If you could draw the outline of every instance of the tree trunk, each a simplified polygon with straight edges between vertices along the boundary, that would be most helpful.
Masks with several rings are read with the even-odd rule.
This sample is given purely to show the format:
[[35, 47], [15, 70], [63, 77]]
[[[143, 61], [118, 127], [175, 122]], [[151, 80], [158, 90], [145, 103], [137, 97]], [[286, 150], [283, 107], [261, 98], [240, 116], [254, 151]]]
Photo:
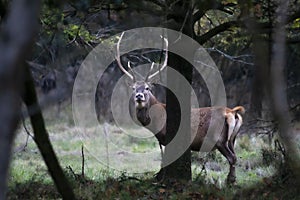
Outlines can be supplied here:
[[[253, 45], [253, 51], [256, 59], [255, 60], [254, 78], [252, 86], [251, 97], [251, 102], [250, 112], [248, 112], [254, 116], [251, 116], [255, 119], [256, 118], [264, 118], [265, 120], [265, 116], [263, 116], [263, 103], [264, 101], [268, 101], [266, 93], [267, 89], [268, 77], [268, 73], [270, 66], [270, 56], [269, 45], [267, 41], [258, 35], [258, 33], [254, 33], [255, 35]], [[253, 29], [259, 31], [255, 28], [257, 27], [252, 27]]]
[[[190, 101], [191, 87], [185, 88], [178, 78], [173, 76], [169, 69], [167, 73], [168, 77], [167, 80], [168, 88], [173, 88], [175, 91], [168, 90], [166, 99], [167, 105], [167, 141], [171, 143], [166, 146], [163, 161], [165, 180], [175, 179], [178, 180], [191, 180], [191, 155], [189, 146], [191, 139], [190, 117], [191, 113], [191, 103]], [[169, 28], [179, 31], [189, 36], [192, 36], [192, 14], [191, 3], [186, 1], [181, 1], [175, 6], [173, 16], [177, 16], [175, 20], [177, 22], [177, 26], [173, 27], [170, 24]], [[184, 59], [177, 55], [169, 53], [168, 65], [174, 69], [183, 76], [184, 76], [191, 86], [192, 76], [192, 66], [187, 63]], [[168, 38], [169, 40], [170, 48], [177, 48], [188, 47], [181, 38], [179, 33], [176, 38]], [[180, 150], [184, 151], [182, 155], [178, 155], [175, 161], [168, 163], [170, 157]], [[170, 145], [175, 136], [179, 138], [177, 144]], [[191, 49], [186, 49], [188, 55], [193, 56], [195, 52]], [[176, 97], [177, 96], [181, 97], [180, 103]], [[176, 91], [176, 96], [172, 93]]]
[[287, 97], [285, 80], [284, 75], [284, 71], [286, 64], [286, 33], [285, 26], [287, 18], [288, 9], [288, 5], [289, 1], [281, 1], [278, 8], [277, 13], [277, 23], [273, 32], [273, 57], [271, 65], [272, 66], [271, 75], [271, 89], [272, 101], [274, 117], [278, 121], [279, 125], [279, 134], [285, 147], [286, 153], [286, 160], [287, 168], [292, 170], [299, 187], [300, 183], [300, 152], [297, 146], [296, 134], [291, 127], [291, 119], [289, 111]]
[[16, 130], [20, 114], [20, 95], [22, 86], [23, 72], [21, 66], [29, 52], [28, 49], [30, 49], [33, 42], [33, 38], [37, 32], [38, 24], [38, 18], [40, 5], [40, 1], [35, 0], [29, 1], [15, 0], [10, 3], [9, 13], [5, 13], [6, 18], [1, 20], [0, 49], [0, 77], [1, 81], [0, 88], [0, 164], [0, 200], [5, 199], [7, 184], [8, 170], [15, 130]]

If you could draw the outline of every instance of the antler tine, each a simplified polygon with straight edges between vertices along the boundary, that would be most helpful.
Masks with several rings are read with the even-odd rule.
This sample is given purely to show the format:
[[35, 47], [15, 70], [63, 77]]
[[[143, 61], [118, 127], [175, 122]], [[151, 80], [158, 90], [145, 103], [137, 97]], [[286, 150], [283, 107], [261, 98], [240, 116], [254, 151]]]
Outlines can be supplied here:
[[148, 82], [149, 76], [151, 73], [153, 69], [155, 63], [153, 61], [152, 63], [150, 69], [145, 79], [145, 82]]
[[135, 73], [131, 66], [129, 60], [127, 64], [128, 68], [128, 70], [129, 68], [132, 73], [133, 81], [136, 82]]
[[[122, 32], [122, 33], [117, 44], [117, 52], [116, 59], [119, 67], [128, 77], [134, 81], [135, 81], [135, 79], [134, 75], [129, 73], [123, 66], [120, 59], [120, 43], [124, 34], [124, 32]], [[130, 66], [130, 65], [128, 61], [128, 66]], [[132, 71], [133, 72], [132, 68], [130, 67], [130, 68]]]
[[165, 38], [161, 36], [164, 40], [166, 44], [166, 48], [165, 49], [166, 53], [164, 62], [161, 68], [160, 68], [155, 72], [151, 75], [148, 76], [148, 79], [151, 79], [163, 70], [164, 70], [165, 67], [166, 69], [168, 58], [168, 40]]

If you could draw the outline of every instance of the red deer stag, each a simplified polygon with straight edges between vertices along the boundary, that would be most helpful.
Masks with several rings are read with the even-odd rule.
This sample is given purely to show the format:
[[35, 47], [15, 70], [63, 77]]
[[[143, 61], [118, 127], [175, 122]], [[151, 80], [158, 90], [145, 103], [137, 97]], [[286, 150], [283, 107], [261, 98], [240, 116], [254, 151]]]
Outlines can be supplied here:
[[[193, 141], [191, 141], [191, 151], [199, 151], [206, 135], [210, 124], [214, 119], [211, 118], [213, 112], [215, 111], [223, 114], [225, 125], [223, 128], [222, 133], [218, 133], [220, 136], [213, 149], [213, 150], [218, 149], [221, 153], [228, 161], [230, 165], [230, 170], [227, 177], [227, 183], [235, 183], [235, 171], [236, 157], [234, 147], [235, 140], [242, 123], [242, 118], [239, 113], [243, 114], [245, 110], [243, 106], [238, 106], [232, 109], [225, 107], [214, 107], [192, 108], [191, 111], [191, 129]], [[156, 116], [155, 114], [150, 119], [150, 108], [155, 105], [157, 110], [157, 108], [166, 109], [166, 104], [160, 103], [152, 93], [150, 80], [154, 77], [167, 66], [168, 53], [166, 53], [164, 63], [160, 69], [153, 73], [152, 72], [154, 64], [153, 62], [152, 65], [144, 81], [136, 81], [135, 74], [128, 61], [128, 68], [130, 72], [124, 68], [121, 62], [119, 47], [123, 34], [122, 34], [117, 44], [117, 52], [116, 59], [119, 67], [133, 82], [133, 91], [131, 101], [134, 101], [134, 109], [130, 109], [130, 113], [134, 120], [138, 120], [138, 123], [144, 126], [154, 133], [160, 145], [166, 146], [166, 121], [165, 116], [161, 115]], [[168, 41], [164, 38], [166, 45], [166, 52], [168, 47]], [[199, 116], [199, 120], [194, 120], [192, 119]], [[160, 131], [157, 127], [163, 127]], [[151, 122], [151, 126], [147, 126], [150, 124]], [[162, 126], [161, 123], [165, 123]]]

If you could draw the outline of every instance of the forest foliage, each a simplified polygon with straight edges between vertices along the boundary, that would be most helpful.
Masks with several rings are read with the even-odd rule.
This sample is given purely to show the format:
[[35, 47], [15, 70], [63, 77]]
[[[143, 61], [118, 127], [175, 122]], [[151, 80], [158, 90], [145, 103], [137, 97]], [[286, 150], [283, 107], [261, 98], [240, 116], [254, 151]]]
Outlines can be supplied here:
[[[261, 148], [253, 153], [251, 146], [242, 142], [238, 143], [241, 157], [256, 154], [265, 165], [272, 163], [276, 170], [273, 175], [263, 170], [268, 175], [260, 177], [260, 184], [249, 189], [249, 185], [239, 185], [235, 188], [227, 188], [212, 181], [207, 181], [207, 176], [200, 180], [193, 175], [193, 182], [188, 184], [191, 190], [177, 182], [173, 183], [174, 188], [161, 184], [156, 185], [146, 174], [144, 178], [123, 175], [96, 180], [89, 177], [78, 178], [77, 174], [69, 168], [64, 171], [79, 197], [88, 198], [85, 193], [91, 192], [81, 189], [92, 186], [96, 192], [93, 197], [97, 198], [103, 194], [108, 198], [175, 198], [185, 196], [192, 199], [223, 199], [229, 192], [228, 198], [234, 198], [238, 199], [244, 196], [254, 199], [253, 194], [263, 194], [262, 198], [276, 199], [288, 194], [280, 194], [275, 188], [287, 189], [291, 195], [299, 195], [290, 186], [300, 182], [292, 178], [299, 177], [299, 163], [294, 164], [288, 156], [289, 150], [288, 140], [299, 134], [300, 106], [300, 69], [298, 65], [300, 61], [300, 39], [299, 35], [300, 23], [300, 0], [288, 0], [287, 12], [281, 13], [284, 1], [272, 0], [212, 0], [190, 1], [191, 11], [185, 9], [183, 0], [78, 0], [56, 1], [48, 0], [42, 2], [39, 18], [39, 30], [34, 40], [32, 54], [26, 57], [38, 96], [41, 107], [52, 110], [57, 105], [57, 113], [70, 112], [70, 102], [74, 81], [81, 63], [91, 50], [104, 41], [113, 47], [118, 39], [114, 36], [123, 31], [140, 27], [157, 27], [172, 28], [182, 32], [187, 22], [191, 22], [192, 37], [207, 50], [217, 65], [224, 81], [229, 107], [236, 105], [243, 105], [247, 111], [241, 134], [250, 135], [249, 138], [262, 137], [264, 141]], [[283, 86], [287, 101], [287, 122], [281, 117], [282, 111], [276, 109], [273, 96], [272, 79], [274, 73], [278, 68], [275, 55], [279, 55], [276, 48], [280, 41], [276, 41], [275, 34], [283, 16], [286, 16], [284, 31], [285, 63], [282, 67]], [[114, 83], [123, 75], [113, 62], [107, 70], [108, 77], [113, 77], [98, 84], [96, 99], [101, 123], [105, 121], [113, 122], [111, 111], [109, 104]], [[30, 198], [31, 186], [35, 181], [32, 175], [32, 180], [20, 185], [10, 182], [8, 198]], [[192, 82], [193, 88], [198, 88], [196, 93], [201, 105], [206, 106], [210, 105], [208, 90], [200, 76], [194, 73]], [[123, 59], [132, 62], [134, 67], [149, 60], [158, 60], [158, 56], [153, 54], [141, 51], [136, 51], [128, 54]], [[12, 2], [4, 0], [0, 4], [0, 17], [2, 25], [9, 16]], [[57, 198], [59, 197], [52, 184], [49, 188], [46, 183], [44, 194], [41, 190], [41, 196]], [[27, 158], [26, 147], [23, 155], [13, 155], [13, 163]], [[67, 117], [66, 129], [72, 129], [73, 124], [70, 113], [62, 116]], [[54, 120], [46, 118], [46, 127], [48, 128], [62, 120]], [[25, 173], [18, 166], [14, 166], [12, 176], [14, 182], [19, 170]], [[238, 166], [247, 169], [239, 173], [250, 173], [243, 160]], [[153, 91], [160, 95], [165, 95], [159, 87]], [[260, 169], [255, 169], [253, 177], [257, 178]], [[288, 124], [290, 129], [283, 129], [281, 124]], [[252, 152], [244, 155], [245, 149]], [[142, 151], [138, 145], [135, 151]], [[192, 16], [188, 21], [185, 16]], [[30, 146], [30, 151], [37, 148]], [[299, 141], [295, 147], [300, 148]], [[211, 180], [218, 180], [214, 176]], [[173, 196], [174, 192], [180, 196]], [[267, 139], [269, 143], [266, 148]], [[60, 161], [65, 164], [69, 162]]]

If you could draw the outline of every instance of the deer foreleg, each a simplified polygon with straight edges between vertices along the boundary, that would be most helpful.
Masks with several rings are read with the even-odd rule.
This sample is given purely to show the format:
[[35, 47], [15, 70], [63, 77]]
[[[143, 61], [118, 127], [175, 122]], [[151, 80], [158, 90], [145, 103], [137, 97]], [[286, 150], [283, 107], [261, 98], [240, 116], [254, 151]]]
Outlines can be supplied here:
[[[157, 172], [155, 176], [158, 181], [163, 181], [165, 177], [165, 168], [163, 166], [163, 161], [161, 161], [161, 168], [159, 172], [158, 173]], [[160, 148], [161, 152], [161, 157], [163, 160], [163, 147], [161, 143], [159, 143]]]
[[161, 157], [163, 160], [163, 148], [161, 143], [159, 143], [160, 148], [161, 152]]

